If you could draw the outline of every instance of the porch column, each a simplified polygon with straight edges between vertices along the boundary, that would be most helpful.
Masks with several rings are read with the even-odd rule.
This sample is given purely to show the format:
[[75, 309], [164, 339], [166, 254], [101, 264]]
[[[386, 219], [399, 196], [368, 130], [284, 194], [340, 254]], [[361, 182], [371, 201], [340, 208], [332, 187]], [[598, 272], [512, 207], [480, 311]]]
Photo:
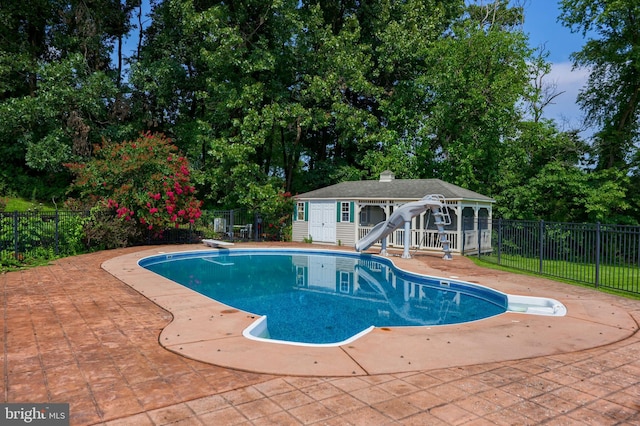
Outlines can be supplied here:
[[488, 234], [488, 240], [487, 242], [489, 247], [493, 246], [492, 245], [492, 231], [493, 227], [492, 218], [492, 205], [487, 206], [488, 216], [487, 230]]
[[354, 241], [359, 241], [360, 237], [360, 215], [362, 210], [362, 206], [359, 202], [355, 202], [354, 221], [355, 226], [354, 227]]
[[383, 209], [385, 216], [385, 220], [389, 218], [390, 214], [390, 205], [388, 201], [384, 203]]
[[457, 202], [455, 207], [456, 223], [457, 245], [457, 251], [463, 254], [462, 251], [465, 236], [463, 234], [463, 218], [462, 213], [463, 209], [461, 203]]
[[[388, 220], [390, 218], [391, 214], [391, 205], [389, 200], [386, 200], [383, 207], [384, 215], [385, 215], [384, 220]], [[383, 248], [386, 250], [387, 245], [389, 236], [386, 236], [381, 243], [383, 244]]]
[[473, 205], [474, 219], [474, 231], [478, 232], [479, 228], [479, 209], [477, 205], [475, 205], [474, 207]]
[[480, 210], [477, 204], [473, 207], [474, 215], [474, 229], [476, 237], [476, 245], [477, 255], [480, 256], [481, 250], [481, 242], [482, 238], [481, 233], [479, 221], [479, 210]]
[[404, 249], [403, 254], [401, 257], [406, 259], [410, 259], [411, 257], [409, 253], [409, 249], [411, 240], [411, 221], [405, 221], [404, 224]]
[[425, 240], [425, 236], [427, 231], [425, 228], [425, 220], [426, 212], [424, 212], [419, 215], [415, 218], [418, 222], [416, 227], [418, 235], [418, 248], [420, 249], [424, 248], [423, 244]]

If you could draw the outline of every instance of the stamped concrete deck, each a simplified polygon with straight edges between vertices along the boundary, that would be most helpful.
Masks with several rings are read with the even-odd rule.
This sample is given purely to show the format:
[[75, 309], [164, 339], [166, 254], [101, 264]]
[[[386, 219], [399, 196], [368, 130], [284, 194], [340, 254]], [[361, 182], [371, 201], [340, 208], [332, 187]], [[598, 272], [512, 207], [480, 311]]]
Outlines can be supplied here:
[[[305, 347], [261, 342], [244, 338], [241, 332], [258, 319], [255, 315], [233, 309], [138, 266], [137, 261], [144, 257], [166, 253], [167, 248], [141, 251], [113, 258], [103, 264], [103, 268], [174, 315], [173, 320], [160, 334], [160, 343], [169, 350], [199, 361], [236, 369], [272, 374], [342, 376], [397, 373], [442, 367], [456, 367], [496, 361], [508, 361], [535, 356], [553, 355], [600, 346], [622, 340], [635, 333], [637, 326], [631, 315], [616, 305], [604, 307], [601, 301], [587, 299], [540, 284], [535, 287], [513, 280], [502, 280], [489, 276], [483, 278], [467, 277], [460, 268], [454, 268], [456, 278], [471, 280], [511, 294], [551, 297], [562, 301], [569, 311], [565, 317], [556, 317], [508, 313], [484, 320], [465, 324], [433, 327], [379, 328], [349, 344], [338, 347]], [[451, 271], [445, 272], [415, 261], [392, 257], [393, 262], [404, 268], [446, 278], [452, 278]], [[443, 261], [434, 255], [430, 259], [432, 265], [446, 266], [451, 261]], [[219, 250], [198, 248], [202, 254]], [[457, 263], [469, 263], [468, 259], [460, 258]], [[174, 251], [194, 248], [181, 247]]]
[[418, 255], [411, 260], [393, 259], [398, 266], [412, 271], [480, 283], [513, 294], [549, 296], [564, 302], [568, 309], [567, 317], [540, 317], [510, 313], [473, 324], [439, 327], [378, 330], [342, 348], [304, 348], [248, 341], [237, 334], [253, 319], [248, 314], [228, 309], [139, 268], [135, 261], [154, 252], [204, 248], [200, 246], [174, 246], [108, 251], [59, 260], [50, 265], [0, 276], [3, 290], [2, 381], [5, 402], [70, 402], [71, 424], [142, 425], [177, 424], [469, 424], [640, 424], [640, 340], [637, 335], [640, 302], [538, 278], [482, 269], [460, 256], [448, 262], [431, 255]]

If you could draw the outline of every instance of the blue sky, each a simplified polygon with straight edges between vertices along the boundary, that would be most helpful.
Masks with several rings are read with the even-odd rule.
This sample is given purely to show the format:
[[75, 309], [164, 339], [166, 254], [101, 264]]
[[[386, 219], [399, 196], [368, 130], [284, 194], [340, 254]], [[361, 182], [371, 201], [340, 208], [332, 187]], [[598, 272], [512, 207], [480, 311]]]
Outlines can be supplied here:
[[552, 73], [547, 77], [548, 83], [556, 83], [558, 92], [565, 92], [556, 98], [554, 104], [547, 108], [545, 116], [556, 120], [561, 130], [568, 130], [568, 126], [579, 127], [582, 121], [582, 113], [575, 103], [578, 92], [586, 82], [588, 75], [588, 70], [580, 69], [572, 71], [572, 62], [569, 57], [572, 53], [580, 50], [585, 42], [581, 34], [573, 33], [567, 28], [557, 22], [559, 13], [557, 0], [527, 0], [524, 5], [525, 9], [524, 33], [528, 33], [531, 47], [545, 46], [549, 53], [548, 61], [552, 63]]

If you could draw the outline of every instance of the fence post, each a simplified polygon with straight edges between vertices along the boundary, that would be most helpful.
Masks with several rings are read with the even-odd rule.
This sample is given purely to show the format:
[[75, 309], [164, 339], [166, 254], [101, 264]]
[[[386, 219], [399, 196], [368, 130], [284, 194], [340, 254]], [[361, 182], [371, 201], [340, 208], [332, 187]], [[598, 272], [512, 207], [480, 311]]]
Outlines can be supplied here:
[[14, 211], [13, 214], [13, 229], [14, 251], [14, 257], [15, 259], [19, 259], [19, 235], [18, 231], [19, 215], [18, 211]]
[[231, 241], [234, 241], [234, 211], [232, 208], [230, 211], [230, 217], [229, 232], [231, 239]]
[[480, 217], [479, 216], [475, 219], [476, 223], [476, 234], [477, 242], [478, 258], [482, 257], [481, 256], [481, 238], [482, 240], [480, 221]]
[[263, 219], [260, 213], [259, 212], [257, 217], [256, 236], [256, 241], [259, 241], [263, 234], [264, 234], [263, 227]]
[[539, 273], [542, 274], [543, 272], [543, 266], [544, 244], [544, 220], [541, 220], [539, 226]]
[[600, 272], [600, 266], [601, 234], [601, 226], [600, 222], [596, 222], [596, 248], [595, 253], [596, 251], [595, 268], [595, 288], [599, 288]]
[[59, 215], [57, 210], [56, 209], [55, 216], [55, 231], [54, 236], [55, 234], [55, 253], [57, 257], [59, 254]]
[[498, 264], [501, 264], [501, 258], [502, 240], [502, 220], [500, 217], [498, 220]]
[[258, 213], [254, 211], [253, 216], [253, 222], [251, 234], [248, 238], [252, 241], [255, 240], [255, 236], [257, 232], [257, 223]]

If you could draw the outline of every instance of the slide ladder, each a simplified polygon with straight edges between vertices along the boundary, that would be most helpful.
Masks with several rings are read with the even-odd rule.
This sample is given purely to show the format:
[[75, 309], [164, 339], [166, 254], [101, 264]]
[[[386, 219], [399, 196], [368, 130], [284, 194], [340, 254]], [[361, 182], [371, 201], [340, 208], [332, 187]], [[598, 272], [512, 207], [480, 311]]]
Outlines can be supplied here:
[[444, 259], [451, 260], [452, 258], [452, 254], [450, 246], [450, 242], [445, 231], [445, 226], [450, 225], [451, 221], [450, 214], [443, 195], [433, 195], [433, 197], [438, 200], [440, 205], [434, 204], [430, 206], [440, 238], [440, 242], [444, 252]]

